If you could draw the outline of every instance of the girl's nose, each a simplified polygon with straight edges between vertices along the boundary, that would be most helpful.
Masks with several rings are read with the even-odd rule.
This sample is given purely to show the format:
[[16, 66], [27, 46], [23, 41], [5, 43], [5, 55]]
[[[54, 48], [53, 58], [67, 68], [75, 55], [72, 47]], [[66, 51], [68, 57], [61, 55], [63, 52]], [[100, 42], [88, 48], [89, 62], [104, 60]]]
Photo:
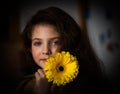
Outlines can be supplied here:
[[42, 52], [42, 54], [49, 55], [51, 53], [49, 45], [45, 44], [43, 47]]

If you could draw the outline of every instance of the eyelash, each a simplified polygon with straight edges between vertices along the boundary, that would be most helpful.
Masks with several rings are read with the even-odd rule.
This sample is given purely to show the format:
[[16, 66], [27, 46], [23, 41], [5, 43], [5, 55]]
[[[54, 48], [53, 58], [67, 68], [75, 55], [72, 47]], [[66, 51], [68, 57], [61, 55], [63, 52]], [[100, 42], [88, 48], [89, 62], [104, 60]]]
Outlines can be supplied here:
[[34, 42], [34, 43], [35, 46], [39, 46], [43, 43], [39, 42]]
[[[58, 45], [60, 44], [59, 40], [53, 40], [49, 42], [50, 47], [51, 46]], [[33, 45], [36, 46], [41, 46], [42, 42], [38, 41], [39, 42], [34, 42]]]
[[59, 41], [57, 40], [56, 41], [52, 41], [51, 40], [50, 45], [59, 45]]

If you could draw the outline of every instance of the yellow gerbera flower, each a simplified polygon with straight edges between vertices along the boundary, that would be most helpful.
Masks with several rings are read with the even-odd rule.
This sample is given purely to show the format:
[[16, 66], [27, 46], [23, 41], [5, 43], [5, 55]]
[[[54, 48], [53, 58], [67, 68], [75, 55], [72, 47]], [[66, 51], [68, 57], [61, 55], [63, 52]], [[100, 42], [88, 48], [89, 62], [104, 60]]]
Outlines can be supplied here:
[[63, 51], [63, 52], [60, 53], [58, 52], [52, 57], [47, 60], [44, 70], [45, 70], [46, 77], [50, 83], [51, 82], [53, 81], [53, 84], [57, 84], [58, 86], [62, 85], [66, 85], [65, 84], [70, 82], [73, 81], [73, 80], [77, 75], [79, 71], [78, 72], [79, 67], [78, 62], [76, 57], [72, 55], [68, 52]]

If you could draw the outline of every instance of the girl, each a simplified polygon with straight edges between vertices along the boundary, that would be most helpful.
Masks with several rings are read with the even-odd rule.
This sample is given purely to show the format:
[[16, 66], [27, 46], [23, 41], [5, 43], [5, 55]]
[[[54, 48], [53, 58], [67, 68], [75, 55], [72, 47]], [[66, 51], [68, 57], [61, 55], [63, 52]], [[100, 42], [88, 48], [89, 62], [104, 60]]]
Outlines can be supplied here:
[[[39, 10], [30, 20], [27, 24], [24, 30], [22, 35], [24, 43], [26, 55], [28, 60], [30, 61], [25, 61], [29, 63], [29, 65], [27, 69], [26, 68], [27, 74], [24, 75], [33, 74], [35, 74], [35, 76], [26, 76], [23, 80], [18, 87], [16, 91], [16, 94], [70, 94], [90, 94], [88, 93], [95, 94], [102, 93], [106, 91], [107, 91], [107, 87], [109, 87], [106, 83], [107, 81], [103, 70], [101, 70], [100, 62], [98, 58], [96, 56], [89, 42], [88, 38], [80, 28], [78, 24], [75, 22], [73, 18], [64, 11], [58, 8], [54, 7], [50, 7], [42, 10]], [[74, 81], [69, 83], [64, 86], [59, 86], [59, 87], [48, 82], [45, 76], [45, 73], [43, 69], [45, 65], [46, 60], [52, 56], [57, 52], [61, 52], [62, 51], [68, 51], [73, 55], [77, 57], [80, 66], [78, 75], [74, 80]]]

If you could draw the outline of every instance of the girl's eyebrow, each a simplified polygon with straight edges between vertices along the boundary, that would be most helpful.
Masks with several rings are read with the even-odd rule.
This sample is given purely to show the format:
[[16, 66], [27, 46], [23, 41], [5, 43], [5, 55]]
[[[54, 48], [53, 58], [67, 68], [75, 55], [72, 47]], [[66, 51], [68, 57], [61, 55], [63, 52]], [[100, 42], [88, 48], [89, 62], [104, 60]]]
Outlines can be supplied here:
[[[61, 38], [59, 37], [52, 37], [54, 38], [49, 38], [50, 40], [59, 39]], [[33, 38], [32, 41], [37, 40], [43, 40], [40, 38]]]
[[51, 40], [56, 39], [60, 39], [60, 37], [53, 37], [55, 38], [50, 38]]
[[32, 41], [37, 40], [41, 40], [43, 39], [37, 38], [33, 38]]

